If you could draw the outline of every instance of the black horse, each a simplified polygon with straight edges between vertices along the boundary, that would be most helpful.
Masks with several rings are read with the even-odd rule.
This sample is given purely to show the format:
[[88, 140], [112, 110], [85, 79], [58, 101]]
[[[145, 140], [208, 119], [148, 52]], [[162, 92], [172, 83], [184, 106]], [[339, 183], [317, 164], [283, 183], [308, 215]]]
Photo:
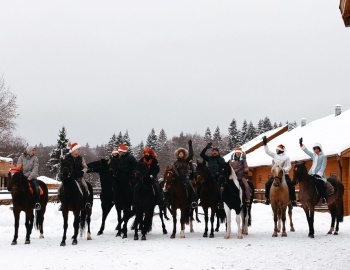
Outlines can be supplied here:
[[113, 186], [112, 176], [113, 178], [113, 172], [109, 170], [108, 161], [105, 159], [100, 159], [102, 160], [95, 161], [87, 164], [88, 168], [88, 173], [98, 173], [100, 177], [101, 191], [100, 196], [102, 212], [102, 222], [99, 230], [97, 235], [102, 235], [105, 228], [105, 222], [108, 215], [113, 207], [114, 203]]
[[138, 166], [135, 177], [136, 183], [135, 182], [134, 192], [135, 214], [136, 215], [135, 220], [133, 226], [135, 231], [134, 240], [138, 240], [139, 238], [138, 234], [139, 226], [141, 231], [142, 236], [141, 240], [146, 240], [146, 234], [151, 231], [153, 218], [154, 210], [156, 204], [156, 200], [153, 189], [150, 176], [147, 173], [147, 164], [143, 163], [139, 163]]
[[35, 221], [34, 218], [33, 212], [35, 204], [35, 200], [29, 186], [30, 183], [24, 175], [22, 171], [13, 167], [9, 176], [10, 182], [8, 187], [11, 191], [12, 200], [13, 204], [13, 211], [15, 222], [15, 232], [13, 240], [11, 244], [16, 245], [17, 243], [20, 213], [21, 211], [25, 211], [26, 222], [25, 220], [26, 231], [26, 235], [25, 244], [30, 244], [30, 237], [34, 223], [36, 229], [40, 230], [40, 238], [44, 238], [43, 232], [43, 228], [44, 216], [46, 210], [46, 206], [48, 201], [48, 191], [47, 187], [45, 183], [37, 179], [39, 187], [42, 191], [40, 198], [41, 210], [35, 210]]
[[66, 243], [66, 236], [68, 225], [68, 215], [69, 211], [72, 211], [74, 215], [74, 232], [72, 244], [75, 245], [78, 243], [77, 238], [79, 227], [80, 224], [81, 236], [85, 229], [85, 222], [88, 226], [87, 240], [91, 240], [90, 224], [91, 218], [92, 209], [93, 201], [93, 190], [91, 184], [87, 182], [89, 193], [88, 197], [88, 201], [91, 205], [91, 208], [86, 209], [83, 195], [81, 191], [83, 187], [79, 187], [79, 184], [71, 177], [72, 169], [72, 165], [69, 161], [65, 160], [61, 160], [61, 176], [60, 178], [63, 184], [60, 190], [60, 200], [62, 204], [61, 208], [64, 221], [64, 231], [62, 240], [60, 245], [65, 247]]

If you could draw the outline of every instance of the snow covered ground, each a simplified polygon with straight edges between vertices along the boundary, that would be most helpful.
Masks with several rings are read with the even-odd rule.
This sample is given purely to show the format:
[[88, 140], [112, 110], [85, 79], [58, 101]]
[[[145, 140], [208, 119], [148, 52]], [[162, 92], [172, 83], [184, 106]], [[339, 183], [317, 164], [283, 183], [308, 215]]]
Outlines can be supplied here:
[[[346, 217], [340, 228], [339, 236], [326, 235], [330, 224], [330, 215], [326, 213], [315, 213], [315, 239], [307, 238], [308, 230], [304, 214], [301, 208], [294, 208], [294, 224], [296, 232], [290, 232], [288, 227], [288, 237], [284, 238], [280, 237], [272, 238], [273, 226], [271, 207], [260, 204], [253, 204], [253, 223], [248, 235], [242, 240], [236, 239], [236, 230], [233, 230], [233, 239], [223, 240], [224, 233], [222, 225], [221, 231], [215, 234], [215, 239], [203, 238], [204, 218], [200, 215], [201, 223], [194, 222], [195, 232], [191, 234], [186, 227], [186, 239], [180, 239], [178, 232], [175, 239], [169, 239], [172, 228], [172, 221], [166, 221], [168, 235], [162, 235], [161, 230], [161, 224], [158, 216], [154, 216], [154, 229], [148, 236], [147, 241], [133, 241], [133, 232], [129, 230], [128, 239], [115, 238], [115, 229], [117, 215], [115, 211], [111, 212], [107, 220], [104, 234], [100, 236], [96, 235], [100, 225], [101, 215], [99, 200], [95, 200], [92, 218], [92, 227], [93, 241], [78, 238], [78, 246], [72, 246], [69, 238], [66, 247], [59, 247], [62, 235], [62, 223], [61, 212], [57, 211], [57, 204], [49, 203], [45, 217], [44, 230], [45, 238], [40, 240], [38, 231], [33, 231], [30, 245], [24, 245], [25, 229], [23, 212], [21, 216], [18, 245], [10, 246], [14, 234], [13, 223], [13, 215], [8, 206], [0, 206], [0, 231], [1, 269], [127, 269], [273, 269], [343, 269], [348, 267], [350, 260], [350, 217]], [[72, 225], [73, 219], [70, 213], [68, 237], [73, 234]]]

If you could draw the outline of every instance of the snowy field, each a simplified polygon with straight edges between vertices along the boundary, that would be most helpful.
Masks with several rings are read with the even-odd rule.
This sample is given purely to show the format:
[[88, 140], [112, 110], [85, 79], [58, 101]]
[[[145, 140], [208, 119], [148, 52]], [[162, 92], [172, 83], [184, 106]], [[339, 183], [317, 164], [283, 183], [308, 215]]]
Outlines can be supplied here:
[[[91, 224], [93, 240], [88, 242], [85, 238], [78, 238], [78, 246], [72, 246], [69, 238], [66, 247], [60, 247], [63, 222], [57, 204], [49, 203], [45, 217], [44, 230], [45, 239], [39, 239], [38, 231], [33, 231], [30, 245], [24, 245], [25, 231], [23, 212], [21, 216], [18, 244], [14, 246], [10, 246], [13, 236], [13, 215], [8, 206], [0, 206], [0, 231], [1, 269], [141, 269], [290, 269], [346, 269], [350, 262], [350, 217], [345, 217], [345, 221], [341, 224], [339, 236], [326, 235], [330, 224], [330, 215], [326, 213], [315, 213], [315, 239], [307, 238], [308, 230], [304, 214], [301, 208], [294, 208], [294, 224], [296, 232], [290, 232], [288, 227], [288, 237], [284, 238], [280, 237], [272, 238], [273, 226], [271, 207], [260, 204], [253, 204], [253, 223], [248, 235], [241, 240], [237, 239], [236, 229], [233, 230], [233, 238], [227, 240], [223, 239], [224, 234], [223, 225], [213, 239], [202, 237], [204, 225], [204, 217], [200, 215], [201, 223], [194, 222], [195, 233], [190, 233], [186, 227], [186, 239], [180, 239], [178, 232], [175, 239], [169, 239], [172, 228], [172, 221], [166, 221], [168, 235], [162, 235], [158, 214], [154, 219], [153, 231], [149, 234], [146, 241], [133, 241], [133, 232], [129, 230], [128, 239], [115, 238], [115, 228], [117, 216], [115, 211], [111, 212], [107, 220], [104, 234], [97, 237], [97, 232], [100, 226], [101, 212], [99, 200], [95, 200]], [[73, 234], [72, 225], [73, 217], [70, 213], [68, 236]]]

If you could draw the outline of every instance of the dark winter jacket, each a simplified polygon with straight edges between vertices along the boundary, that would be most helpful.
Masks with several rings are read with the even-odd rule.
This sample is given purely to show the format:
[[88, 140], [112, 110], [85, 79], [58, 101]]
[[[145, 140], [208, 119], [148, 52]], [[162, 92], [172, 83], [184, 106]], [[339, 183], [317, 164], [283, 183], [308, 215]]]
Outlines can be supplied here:
[[78, 179], [82, 178], [85, 172], [86, 174], [87, 170], [87, 165], [83, 157], [81, 156], [73, 157], [72, 154], [68, 154], [67, 156], [66, 154], [65, 160], [66, 160], [71, 164], [72, 168], [72, 177], [77, 180]]
[[117, 156], [111, 156], [108, 163], [109, 167], [110, 174], [115, 175], [116, 175], [119, 165], [120, 158], [118, 154]]
[[[148, 175], [151, 176], [155, 179], [156, 179], [158, 174], [160, 170], [159, 163], [158, 165], [158, 160], [153, 158], [152, 159], [152, 160], [150, 164], [149, 163], [148, 171]], [[139, 163], [143, 163], [147, 164], [144, 160], [144, 158], [141, 158], [139, 162]]]
[[117, 176], [118, 180], [123, 181], [128, 181], [133, 180], [137, 165], [137, 162], [134, 156], [129, 153], [124, 154], [126, 155], [121, 155], [119, 159], [118, 169], [117, 172]]
[[205, 154], [207, 150], [207, 148], [205, 148], [201, 151], [200, 155], [207, 163], [208, 161], [208, 168], [210, 173], [213, 177], [217, 177], [219, 173], [219, 170], [221, 164], [222, 166], [225, 162], [225, 161], [220, 155], [216, 156], [209, 156]]
[[[187, 181], [189, 180], [190, 168], [189, 164], [191, 160], [192, 160], [194, 155], [193, 152], [193, 148], [191, 143], [189, 146], [189, 154], [185, 149], [181, 148], [177, 149], [175, 152], [175, 157], [178, 159], [174, 162], [174, 166], [178, 173], [180, 177], [183, 181]], [[183, 158], [179, 158], [178, 155], [181, 151], [185, 153], [184, 157]]]

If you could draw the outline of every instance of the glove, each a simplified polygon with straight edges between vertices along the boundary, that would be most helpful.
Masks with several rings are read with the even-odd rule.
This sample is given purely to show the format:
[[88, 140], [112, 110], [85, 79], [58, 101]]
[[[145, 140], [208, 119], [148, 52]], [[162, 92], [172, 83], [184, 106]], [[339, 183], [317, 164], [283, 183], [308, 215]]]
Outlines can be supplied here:
[[212, 148], [212, 142], [209, 142], [206, 146], [205, 148], [208, 149]]
[[192, 141], [191, 139], [188, 141], [188, 145], [192, 145]]
[[303, 138], [301, 138], [303, 137], [299, 138], [299, 143], [301, 147], [303, 144]]
[[266, 136], [263, 136], [262, 141], [263, 139], [263, 145], [266, 146], [267, 144], [267, 140]]

